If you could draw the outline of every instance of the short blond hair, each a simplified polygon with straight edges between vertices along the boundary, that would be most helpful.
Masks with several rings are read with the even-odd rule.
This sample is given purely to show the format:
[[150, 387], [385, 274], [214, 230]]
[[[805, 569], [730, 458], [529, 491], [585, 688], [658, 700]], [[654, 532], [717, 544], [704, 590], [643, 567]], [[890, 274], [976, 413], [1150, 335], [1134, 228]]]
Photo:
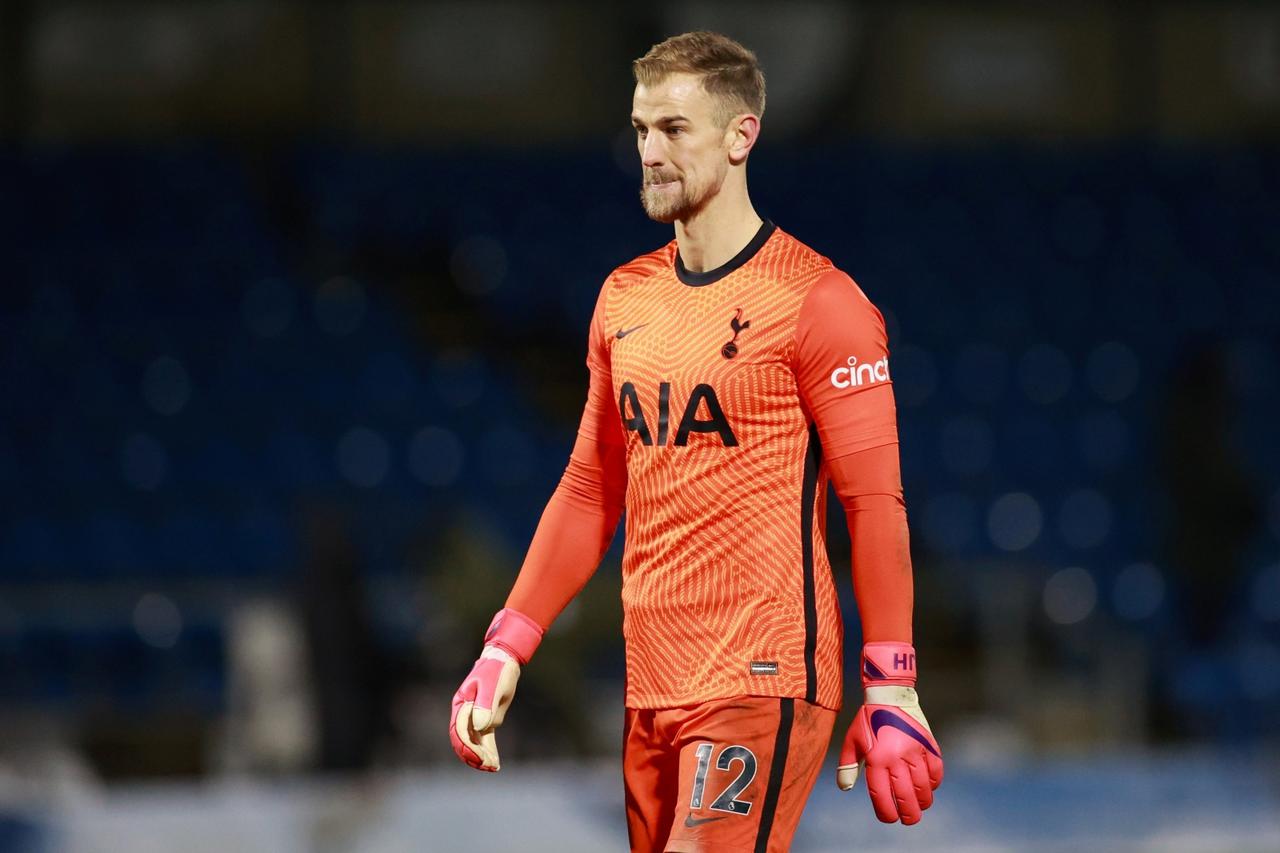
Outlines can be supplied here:
[[733, 116], [746, 112], [760, 116], [764, 114], [766, 96], [764, 75], [753, 52], [734, 40], [720, 33], [704, 31], [695, 31], [671, 37], [655, 45], [642, 57], [633, 61], [633, 73], [637, 84], [654, 85], [673, 73], [691, 73], [699, 76], [704, 90], [717, 101], [716, 119], [725, 126]]

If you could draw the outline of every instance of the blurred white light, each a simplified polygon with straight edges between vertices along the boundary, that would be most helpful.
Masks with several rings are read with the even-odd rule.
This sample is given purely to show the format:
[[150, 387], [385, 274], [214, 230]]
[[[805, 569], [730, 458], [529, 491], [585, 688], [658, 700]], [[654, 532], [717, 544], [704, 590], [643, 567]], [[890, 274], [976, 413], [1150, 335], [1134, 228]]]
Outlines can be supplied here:
[[481, 441], [481, 457], [485, 462], [486, 471], [491, 481], [498, 485], [511, 486], [526, 482], [532, 472], [535, 449], [532, 441], [527, 434], [510, 427], [498, 427], [485, 434]]
[[964, 345], [957, 354], [953, 363], [955, 387], [965, 399], [975, 403], [988, 404], [996, 402], [1004, 393], [1008, 381], [1009, 357], [1002, 349], [987, 343], [972, 343]]
[[163, 482], [167, 474], [168, 462], [167, 454], [164, 448], [157, 440], [146, 434], [138, 433], [127, 438], [121, 446], [119, 459], [123, 476], [128, 483], [136, 488], [146, 491], [156, 490]]
[[251, 333], [262, 338], [277, 337], [288, 329], [292, 322], [296, 312], [296, 303], [294, 291], [289, 285], [279, 279], [267, 278], [254, 283], [246, 292], [241, 304], [242, 320]]
[[962, 476], [978, 474], [988, 469], [991, 462], [994, 446], [994, 439], [991, 427], [984, 419], [971, 416], [959, 416], [947, 420], [940, 433], [941, 453], [944, 466], [953, 474]]
[[891, 356], [895, 397], [900, 405], [908, 407], [919, 406], [928, 400], [936, 390], [937, 382], [937, 370], [933, 356], [924, 349], [909, 344], [898, 348]]
[[169, 649], [175, 645], [183, 630], [183, 621], [180, 611], [172, 600], [164, 595], [156, 593], [147, 593], [140, 598], [133, 611], [133, 625], [140, 638], [151, 647], [162, 649]]
[[190, 381], [186, 369], [180, 361], [170, 356], [162, 356], [151, 363], [145, 372], [142, 384], [142, 391], [144, 398], [150, 407], [159, 414], [169, 416], [175, 415], [184, 408], [190, 397]]
[[962, 492], [934, 496], [925, 503], [922, 521], [924, 537], [932, 548], [944, 552], [955, 552], [965, 547], [971, 542], [978, 527], [978, 508], [973, 499]]
[[1069, 359], [1063, 351], [1049, 344], [1038, 344], [1026, 352], [1021, 359], [1018, 366], [1018, 380], [1024, 394], [1029, 400], [1044, 405], [1056, 402], [1064, 397], [1070, 389], [1072, 378], [1072, 369]]
[[992, 542], [1001, 549], [1007, 551], [1024, 550], [1040, 536], [1043, 520], [1040, 504], [1029, 494], [1016, 492], [1003, 495], [993, 503], [988, 513], [988, 532]]
[[504, 281], [508, 269], [507, 252], [500, 242], [490, 236], [478, 235], [469, 238], [457, 246], [452, 253], [450, 265], [454, 280], [460, 290], [468, 294], [480, 296], [492, 293], [500, 288]]
[[442, 353], [432, 365], [432, 375], [433, 383], [442, 401], [453, 408], [462, 408], [477, 401], [484, 392], [485, 382], [484, 364], [472, 353], [465, 350], [453, 350]]
[[1055, 572], [1046, 582], [1043, 593], [1043, 605], [1046, 614], [1051, 621], [1063, 625], [1075, 624], [1087, 618], [1093, 611], [1097, 602], [1097, 587], [1092, 577], [1084, 568], [1070, 567]]
[[428, 426], [420, 430], [411, 440], [409, 450], [409, 468], [413, 475], [424, 484], [431, 486], [445, 486], [454, 482], [462, 470], [465, 450], [456, 435], [449, 430], [441, 427]]
[[1093, 489], [1082, 489], [1071, 492], [1065, 499], [1059, 513], [1059, 530], [1063, 540], [1071, 547], [1083, 549], [1095, 547], [1103, 542], [1109, 534], [1112, 522], [1111, 502], [1103, 495]]
[[363, 321], [366, 309], [366, 294], [363, 286], [358, 282], [346, 277], [339, 276], [329, 279], [320, 286], [315, 294], [314, 308], [317, 323], [321, 330], [335, 337], [340, 337], [350, 335], [359, 329]]
[[1112, 592], [1113, 607], [1118, 615], [1127, 620], [1136, 621], [1148, 618], [1156, 613], [1163, 602], [1165, 593], [1165, 581], [1159, 569], [1150, 563], [1140, 562], [1129, 565], [1122, 569], [1115, 579]]
[[1117, 403], [1129, 397], [1137, 388], [1141, 372], [1138, 360], [1130, 348], [1121, 343], [1112, 341], [1102, 344], [1093, 350], [1088, 357], [1086, 368], [1089, 385], [1096, 395], [1106, 402]]
[[390, 454], [387, 441], [378, 433], [365, 427], [356, 427], [345, 433], [338, 443], [337, 452], [337, 466], [342, 476], [355, 486], [369, 488], [379, 485], [388, 473]]
[[1251, 599], [1253, 608], [1258, 617], [1264, 621], [1271, 622], [1280, 622], [1280, 563], [1276, 563], [1262, 570], [1254, 581], [1251, 592]]

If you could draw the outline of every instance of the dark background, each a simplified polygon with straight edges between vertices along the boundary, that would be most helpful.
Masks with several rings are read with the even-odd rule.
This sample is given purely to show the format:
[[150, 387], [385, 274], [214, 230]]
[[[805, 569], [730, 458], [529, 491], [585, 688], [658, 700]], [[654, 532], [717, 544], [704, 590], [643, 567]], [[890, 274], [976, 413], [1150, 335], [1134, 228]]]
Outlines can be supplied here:
[[[445, 734], [450, 695], [477, 652], [565, 462], [586, 391], [585, 330], [599, 285], [612, 268], [671, 239], [671, 230], [643, 217], [630, 123], [630, 61], [667, 35], [704, 26], [723, 30], [758, 51], [770, 96], [749, 179], [756, 208], [852, 274], [888, 320], [915, 571], [922, 698], [964, 798], [966, 768], [1023, 767], [988, 803], [1075, 762], [1132, 758], [1145, 781], [1211, 774], [1274, 754], [1280, 710], [1280, 148], [1280, 8], [1271, 3], [895, 4], [644, 4], [613, 9], [568, 3], [9, 2], [0, 12], [0, 846], [81, 849], [100, 826], [155, 842], [154, 815], [172, 817], [170, 843], [211, 814], [198, 786], [240, 779], [275, 790], [308, 780], [447, 779], [421, 801], [446, 803], [459, 783]], [[549, 633], [500, 738], [508, 767], [616, 767], [621, 720], [620, 533], [596, 578]], [[858, 646], [843, 516], [834, 509], [828, 531], [854, 651]], [[349, 827], [297, 849], [376, 849]], [[132, 813], [111, 797], [140, 790], [178, 792]], [[1153, 760], [1212, 755], [1210, 770], [1151, 770]], [[283, 849], [270, 820], [235, 843]], [[1039, 827], [980, 833], [1031, 849]], [[1102, 787], [1135, 790], [1125, 768], [1098, 771]], [[1244, 793], [1274, 807], [1273, 774]], [[1051, 816], [1065, 807], [1048, 789], [1029, 807]], [[100, 812], [74, 805], [107, 796]]]

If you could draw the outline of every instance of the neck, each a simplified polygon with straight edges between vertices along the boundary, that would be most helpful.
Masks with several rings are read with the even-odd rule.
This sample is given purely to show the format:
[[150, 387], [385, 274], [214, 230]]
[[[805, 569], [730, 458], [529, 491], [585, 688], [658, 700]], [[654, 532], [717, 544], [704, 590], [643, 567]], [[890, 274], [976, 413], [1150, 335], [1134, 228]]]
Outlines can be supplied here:
[[688, 219], [675, 221], [675, 231], [680, 257], [684, 267], [692, 272], [703, 272], [717, 268], [730, 260], [751, 241], [762, 223], [749, 198], [744, 181], [727, 181], [720, 191], [705, 205]]

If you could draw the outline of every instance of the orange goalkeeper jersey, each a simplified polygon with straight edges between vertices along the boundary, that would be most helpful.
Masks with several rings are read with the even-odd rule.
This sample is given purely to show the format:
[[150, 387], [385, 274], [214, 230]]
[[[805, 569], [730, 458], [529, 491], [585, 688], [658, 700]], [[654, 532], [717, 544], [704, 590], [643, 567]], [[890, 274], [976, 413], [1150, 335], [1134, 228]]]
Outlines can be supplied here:
[[841, 698], [842, 624], [825, 545], [825, 503], [829, 459], [898, 441], [883, 318], [853, 281], [825, 258], [766, 221], [750, 244], [726, 265], [704, 274], [684, 270], [674, 241], [613, 271], [602, 289], [592, 320], [588, 351], [591, 388], [579, 440], [625, 445], [624, 631], [627, 650], [627, 706], [635, 708], [676, 707], [733, 695], [792, 696], [837, 709]]

